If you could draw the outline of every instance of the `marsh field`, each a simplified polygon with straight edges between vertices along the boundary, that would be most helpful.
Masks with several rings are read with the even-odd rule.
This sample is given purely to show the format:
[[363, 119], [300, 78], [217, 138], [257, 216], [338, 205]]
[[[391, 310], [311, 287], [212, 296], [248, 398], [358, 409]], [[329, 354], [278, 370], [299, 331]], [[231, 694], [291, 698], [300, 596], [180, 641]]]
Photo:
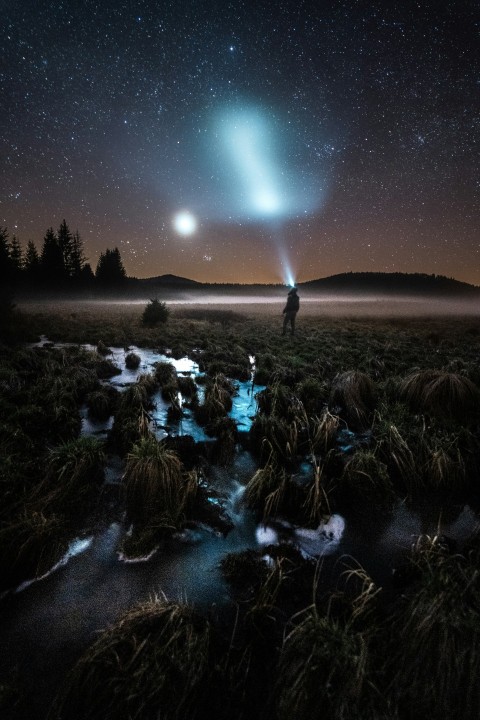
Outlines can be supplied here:
[[478, 310], [405, 302], [305, 302], [298, 316], [296, 334], [282, 336], [282, 303], [229, 300], [169, 304], [167, 321], [150, 327], [141, 322], [145, 304], [108, 301], [20, 303], [4, 324], [5, 340], [0, 346], [0, 646], [0, 710], [1, 718], [215, 720], [348, 720], [477, 719], [480, 711], [480, 317]]

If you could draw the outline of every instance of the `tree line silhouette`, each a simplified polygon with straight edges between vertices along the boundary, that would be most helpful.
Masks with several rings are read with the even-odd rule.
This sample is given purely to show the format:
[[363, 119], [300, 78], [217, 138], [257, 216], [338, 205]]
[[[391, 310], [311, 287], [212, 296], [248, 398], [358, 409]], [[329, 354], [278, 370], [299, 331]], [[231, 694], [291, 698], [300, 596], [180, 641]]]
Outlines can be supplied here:
[[83, 241], [78, 231], [72, 233], [64, 219], [56, 233], [52, 227], [46, 231], [40, 253], [33, 241], [29, 239], [25, 251], [15, 236], [10, 239], [7, 228], [0, 227], [0, 283], [3, 288], [7, 287], [11, 290], [76, 291], [88, 291], [108, 289], [121, 289], [127, 283], [127, 277], [118, 248], [108, 249], [101, 253], [94, 272], [85, 255]]

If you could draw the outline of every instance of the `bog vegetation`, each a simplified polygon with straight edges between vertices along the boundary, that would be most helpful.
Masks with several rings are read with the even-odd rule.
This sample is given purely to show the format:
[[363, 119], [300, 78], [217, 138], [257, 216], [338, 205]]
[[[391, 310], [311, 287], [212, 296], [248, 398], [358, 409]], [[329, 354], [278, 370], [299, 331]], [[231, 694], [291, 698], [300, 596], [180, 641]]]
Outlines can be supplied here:
[[[299, 322], [297, 338], [281, 338], [281, 319], [212, 310], [174, 310], [156, 327], [142, 318], [142, 309], [45, 314], [12, 309], [8, 342], [1, 345], [0, 385], [1, 421], [0, 575], [3, 591], [47, 570], [59, 560], [72, 538], [94, 527], [103, 511], [105, 457], [114, 453], [123, 459], [124, 471], [118, 502], [130, 530], [121, 549], [125, 557], [146, 557], [175, 532], [211, 513], [204, 473], [207, 464], [230, 465], [240, 441], [255, 455], [257, 466], [245, 488], [244, 501], [261, 523], [275, 518], [312, 531], [333, 513], [351, 505], [362, 515], [388, 514], [396, 502], [478, 505], [480, 458], [480, 325], [477, 319], [343, 320], [309, 317]], [[289, 542], [265, 549], [226, 555], [221, 565], [236, 611], [210, 614], [159, 597], [135, 606], [97, 638], [70, 671], [50, 711], [49, 718], [223, 718], [236, 719], [387, 718], [478, 719], [480, 662], [479, 537], [468, 537], [460, 547], [444, 536], [419, 536], [386, 587], [381, 587], [351, 558], [335, 565], [306, 558]], [[117, 371], [107, 352], [111, 345], [123, 347], [131, 369], [139, 366], [132, 345], [195, 358], [203, 374], [198, 382], [177, 374], [169, 363], [161, 363], [120, 393], [103, 382]], [[200, 446], [189, 437], [157, 439], [151, 428], [153, 392], [161, 392], [173, 419], [182, 413], [181, 396], [214, 442]], [[262, 384], [251, 429], [241, 436], [229, 413], [236, 381], [250, 378], [252, 355], [256, 359], [253, 386]], [[94, 418], [113, 418], [106, 442], [80, 436], [82, 407]], [[29, 347], [40, 334], [73, 345]], [[0, 707], [9, 705], [9, 693], [0, 696]], [[98, 349], [84, 350], [84, 342]]]

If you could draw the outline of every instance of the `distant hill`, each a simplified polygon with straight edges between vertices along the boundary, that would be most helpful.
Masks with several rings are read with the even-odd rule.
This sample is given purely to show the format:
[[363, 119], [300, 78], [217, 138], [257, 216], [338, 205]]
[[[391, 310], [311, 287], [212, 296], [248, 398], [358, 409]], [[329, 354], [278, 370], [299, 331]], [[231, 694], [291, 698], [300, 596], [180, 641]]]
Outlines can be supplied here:
[[[308, 294], [377, 295], [424, 296], [433, 297], [461, 297], [480, 298], [480, 287], [440, 275], [412, 273], [349, 272], [297, 284], [301, 292]], [[234, 294], [285, 292], [285, 285], [233, 284], [205, 283], [169, 274], [145, 279], [130, 279], [132, 291], [156, 292], [166, 294], [184, 291], [204, 292], [211, 291]]]
[[189, 288], [200, 288], [204, 284], [193, 280], [171, 274], [165, 274], [163, 275], [139, 280], [135, 279], [135, 281], [145, 287], [150, 286], [176, 288], [180, 289]]
[[365, 294], [400, 295], [413, 295], [469, 297], [480, 296], [480, 288], [476, 286], [444, 276], [415, 273], [410, 274], [404, 273], [350, 272], [298, 284], [300, 289], [318, 293]]

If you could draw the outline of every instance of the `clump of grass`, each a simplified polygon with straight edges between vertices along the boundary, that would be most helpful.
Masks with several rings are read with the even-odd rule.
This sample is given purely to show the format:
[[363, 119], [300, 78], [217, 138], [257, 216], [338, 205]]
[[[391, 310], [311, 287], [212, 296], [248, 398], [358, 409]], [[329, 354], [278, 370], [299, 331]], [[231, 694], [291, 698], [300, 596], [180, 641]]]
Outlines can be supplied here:
[[340, 373], [333, 379], [331, 395], [329, 404], [330, 408], [339, 408], [339, 412], [353, 428], [364, 429], [369, 425], [375, 405], [375, 387], [373, 381], [365, 374], [356, 370]]
[[105, 358], [100, 358], [95, 364], [95, 371], [98, 378], [105, 380], [122, 373], [120, 368], [114, 364], [112, 360]]
[[212, 453], [212, 460], [217, 464], [223, 466], [227, 466], [233, 463], [238, 435], [236, 422], [231, 418], [222, 418], [216, 422], [212, 429], [213, 433], [216, 438]]
[[182, 395], [182, 396], [191, 400], [197, 397], [197, 387], [193, 378], [189, 376], [178, 375], [177, 380], [178, 388]]
[[200, 720], [207, 716], [209, 683], [214, 632], [210, 623], [190, 607], [155, 599], [132, 608], [111, 628], [103, 633], [100, 637], [84, 654], [68, 677], [61, 693], [57, 698], [50, 714], [51, 720], [98, 720], [105, 718], [125, 718], [175, 720]]
[[469, 378], [462, 374], [437, 370], [422, 370], [411, 374], [404, 380], [401, 386], [401, 391], [403, 395], [413, 408], [429, 414], [439, 418], [462, 420], [468, 421], [477, 410], [480, 403], [480, 390]]
[[384, 428], [379, 433], [377, 438], [378, 442], [378, 449], [377, 453], [387, 466], [390, 476], [410, 492], [413, 492], [421, 486], [421, 475], [418, 462], [409, 444], [408, 440], [400, 431], [396, 425], [385, 423]]
[[196, 415], [198, 422], [205, 424], [212, 423], [221, 418], [226, 416], [232, 407], [232, 397], [235, 392], [235, 386], [222, 374], [218, 374], [213, 378], [207, 380], [203, 405], [196, 407]]
[[328, 399], [328, 388], [326, 383], [314, 378], [307, 378], [297, 385], [296, 392], [297, 396], [308, 414], [317, 414], [321, 412], [324, 406], [326, 406]]
[[47, 460], [45, 479], [35, 488], [35, 498], [40, 498], [43, 506], [54, 512], [60, 512], [72, 518], [78, 515], [79, 509], [88, 509], [96, 496], [99, 488], [104, 479], [104, 473], [105, 455], [103, 445], [98, 439], [90, 437], [80, 437], [50, 450]]
[[94, 419], [100, 421], [106, 421], [113, 413], [117, 403], [118, 393], [114, 388], [108, 387], [103, 387], [91, 393], [87, 396], [86, 401], [89, 416]]
[[128, 515], [133, 524], [142, 527], [154, 526], [161, 529], [174, 529], [178, 526], [192, 489], [183, 479], [181, 463], [177, 455], [162, 442], [158, 442], [153, 436], [147, 436], [135, 445], [127, 456], [126, 468], [123, 480]]
[[309, 434], [312, 452], [319, 452], [326, 453], [335, 446], [335, 442], [340, 424], [340, 418], [336, 415], [334, 415], [325, 407], [320, 416], [309, 417]]
[[466, 468], [465, 463], [457, 443], [454, 441], [447, 446], [443, 446], [428, 450], [425, 472], [427, 484], [436, 489], [443, 490], [458, 490], [465, 486], [466, 482]]
[[125, 357], [125, 365], [127, 369], [134, 370], [138, 368], [140, 364], [141, 360], [140, 356], [133, 352], [129, 352]]
[[55, 565], [66, 551], [67, 545], [64, 523], [61, 517], [51, 512], [44, 512], [40, 509], [29, 506], [19, 515], [9, 522], [4, 524], [0, 531], [0, 589], [4, 590], [13, 587], [23, 580], [38, 577], [44, 574]]
[[308, 494], [304, 504], [309, 522], [318, 524], [327, 511], [329, 514], [329, 506], [323, 474], [323, 467], [312, 454], [313, 464], [313, 477], [308, 490]]
[[353, 718], [362, 716], [362, 702], [368, 681], [368, 647], [364, 636], [349, 625], [329, 617], [321, 617], [315, 607], [310, 607], [294, 619], [294, 626], [285, 638], [281, 653], [275, 690], [275, 700], [279, 720], [307, 720], [319, 716], [320, 708], [322, 717], [335, 718]]
[[290, 388], [278, 381], [270, 385], [256, 396], [258, 407], [260, 412], [268, 416], [273, 416], [290, 421], [304, 415], [304, 409], [300, 400]]
[[480, 610], [480, 576], [476, 562], [467, 556], [452, 553], [439, 535], [433, 538], [422, 536], [417, 542], [411, 557], [416, 582], [397, 602], [389, 625], [385, 655], [391, 680], [390, 692], [399, 705], [402, 717], [429, 717], [433, 720], [461, 718], [477, 719], [480, 705]]
[[165, 385], [176, 382], [176, 373], [175, 369], [171, 363], [165, 362], [158, 362], [155, 367], [154, 376], [157, 383], [162, 387]]
[[255, 416], [255, 418], [250, 430], [250, 438], [252, 447], [260, 456], [262, 460], [266, 457], [273, 453], [278, 462], [290, 467], [297, 460], [299, 449], [299, 423], [295, 422], [289, 422], [273, 415], [267, 416], [260, 413]]
[[288, 478], [284, 469], [276, 463], [271, 455], [270, 461], [266, 463], [264, 467], [258, 469], [248, 483], [245, 492], [245, 501], [247, 506], [261, 513], [264, 518], [277, 515], [284, 503], [286, 498], [288, 485]]
[[105, 356], [112, 353], [111, 349], [101, 340], [99, 340], [96, 349], [98, 354], [104, 356]]
[[394, 495], [393, 488], [386, 465], [370, 450], [358, 450], [346, 463], [340, 480], [342, 489], [346, 491], [348, 497], [352, 498], [356, 502], [368, 502], [377, 501], [388, 502], [392, 500]]

